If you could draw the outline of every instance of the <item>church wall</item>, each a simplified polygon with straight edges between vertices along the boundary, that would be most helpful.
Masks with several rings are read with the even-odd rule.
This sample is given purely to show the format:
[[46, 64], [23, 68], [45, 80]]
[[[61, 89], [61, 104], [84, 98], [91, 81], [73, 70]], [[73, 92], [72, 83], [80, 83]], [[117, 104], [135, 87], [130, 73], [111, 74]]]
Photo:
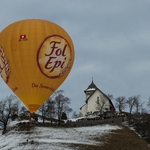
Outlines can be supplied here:
[[82, 112], [82, 117], [83, 115], [84, 117], [87, 112], [87, 105], [86, 104], [82, 107], [81, 114]]
[[90, 112], [94, 113], [92, 112], [97, 111], [96, 109], [96, 105], [97, 97], [99, 96], [100, 92], [97, 90], [90, 98], [88, 101], [87, 111]]
[[103, 108], [103, 111], [106, 110], [107, 107], [108, 111], [110, 107], [109, 100], [98, 90], [89, 98], [87, 106], [87, 112], [92, 112], [92, 113], [96, 111], [98, 111], [100, 110], [95, 107], [97, 106], [96, 102], [98, 98], [96, 97], [99, 97], [99, 102], [101, 103], [102, 98], [104, 101], [105, 99], [105, 104]]
[[105, 109], [109, 110], [110, 108], [110, 104], [108, 98], [107, 100], [107, 96], [106, 98], [101, 92], [100, 95], [100, 101], [106, 100], [105, 101], [105, 105], [103, 107], [103, 111], [107, 110]]

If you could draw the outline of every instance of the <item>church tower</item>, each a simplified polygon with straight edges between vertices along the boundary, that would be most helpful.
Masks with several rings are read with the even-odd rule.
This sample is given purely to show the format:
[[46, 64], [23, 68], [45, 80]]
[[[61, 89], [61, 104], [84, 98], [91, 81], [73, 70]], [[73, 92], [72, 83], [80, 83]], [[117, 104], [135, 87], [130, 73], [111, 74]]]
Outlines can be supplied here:
[[98, 88], [96, 88], [98, 87], [94, 84], [93, 79], [91, 83], [85, 91], [84, 91], [86, 95], [86, 99], [88, 99], [88, 97], [94, 93]]

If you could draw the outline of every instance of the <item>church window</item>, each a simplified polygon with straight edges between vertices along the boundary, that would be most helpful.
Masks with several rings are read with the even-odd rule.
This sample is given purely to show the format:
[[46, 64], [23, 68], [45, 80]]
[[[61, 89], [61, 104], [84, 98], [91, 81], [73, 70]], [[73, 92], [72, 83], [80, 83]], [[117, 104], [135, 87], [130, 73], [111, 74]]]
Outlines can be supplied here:
[[97, 104], [99, 104], [99, 97], [97, 97]]

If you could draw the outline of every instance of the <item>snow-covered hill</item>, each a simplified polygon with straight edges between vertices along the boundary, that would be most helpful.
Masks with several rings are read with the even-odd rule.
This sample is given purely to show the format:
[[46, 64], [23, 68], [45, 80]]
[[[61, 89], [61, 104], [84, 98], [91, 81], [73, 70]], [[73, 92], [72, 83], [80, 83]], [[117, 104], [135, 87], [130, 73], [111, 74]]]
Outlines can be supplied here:
[[29, 131], [20, 131], [12, 130], [5, 134], [0, 136], [0, 150], [72, 150], [75, 149], [71, 147], [71, 144], [83, 144], [90, 145], [103, 144], [94, 140], [95, 137], [99, 137], [105, 134], [109, 134], [112, 130], [120, 129], [120, 127], [113, 125], [102, 125], [100, 126], [83, 127], [75, 128], [62, 128], [42, 127], [36, 127], [33, 129]]

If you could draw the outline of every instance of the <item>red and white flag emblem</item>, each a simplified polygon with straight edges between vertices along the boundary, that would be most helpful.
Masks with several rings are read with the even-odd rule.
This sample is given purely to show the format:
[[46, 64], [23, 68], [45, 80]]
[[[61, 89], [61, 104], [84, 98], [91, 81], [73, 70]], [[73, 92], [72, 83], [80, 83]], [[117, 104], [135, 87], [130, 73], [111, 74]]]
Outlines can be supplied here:
[[26, 35], [20, 35], [20, 39], [26, 39]]

